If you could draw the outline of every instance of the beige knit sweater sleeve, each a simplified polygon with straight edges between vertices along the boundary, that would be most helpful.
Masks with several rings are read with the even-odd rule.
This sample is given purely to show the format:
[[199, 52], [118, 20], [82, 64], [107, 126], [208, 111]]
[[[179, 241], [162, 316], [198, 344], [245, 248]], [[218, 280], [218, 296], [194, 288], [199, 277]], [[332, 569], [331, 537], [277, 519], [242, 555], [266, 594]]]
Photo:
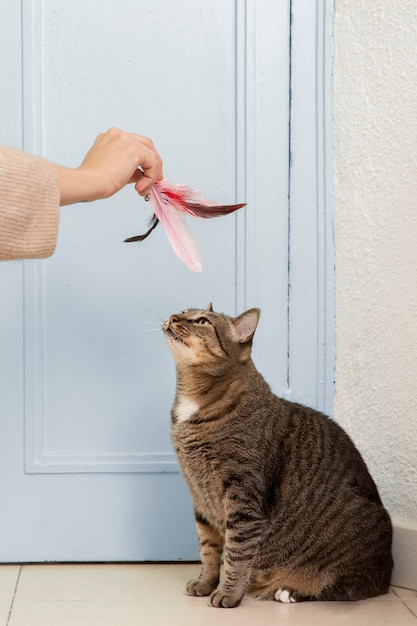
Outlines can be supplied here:
[[55, 251], [59, 218], [59, 183], [56, 167], [48, 161], [5, 146], [0, 145], [0, 260], [47, 257]]

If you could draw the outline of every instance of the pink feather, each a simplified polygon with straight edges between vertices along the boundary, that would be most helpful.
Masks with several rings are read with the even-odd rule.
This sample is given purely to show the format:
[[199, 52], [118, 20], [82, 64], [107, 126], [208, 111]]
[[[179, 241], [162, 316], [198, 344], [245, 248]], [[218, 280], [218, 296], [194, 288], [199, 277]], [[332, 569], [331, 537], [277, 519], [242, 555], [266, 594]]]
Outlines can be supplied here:
[[177, 257], [184, 262], [189, 269], [196, 271], [202, 271], [201, 259], [197, 243], [191, 231], [183, 218], [183, 213], [201, 218], [210, 218], [228, 214], [242, 207], [246, 204], [222, 205], [204, 200], [199, 192], [191, 189], [184, 184], [174, 185], [165, 179], [153, 185], [149, 196], [154, 212], [152, 224], [148, 231], [143, 235], [129, 238], [125, 242], [141, 241], [148, 236], [160, 221], [163, 225], [171, 245]]
[[174, 252], [179, 259], [184, 262], [189, 269], [198, 272], [202, 272], [202, 263], [199, 250], [198, 245], [191, 231], [185, 221], [176, 203], [167, 200], [167, 197], [155, 184], [150, 193], [150, 198], [155, 214], [164, 227], [169, 241]]

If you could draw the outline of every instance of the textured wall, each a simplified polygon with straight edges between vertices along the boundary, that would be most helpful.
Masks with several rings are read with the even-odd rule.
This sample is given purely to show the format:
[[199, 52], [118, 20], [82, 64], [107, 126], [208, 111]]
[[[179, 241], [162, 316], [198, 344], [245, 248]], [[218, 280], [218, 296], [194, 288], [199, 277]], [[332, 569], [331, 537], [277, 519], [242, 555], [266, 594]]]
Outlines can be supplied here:
[[335, 0], [334, 59], [334, 101], [336, 260], [336, 378], [335, 417], [349, 432], [364, 455], [378, 485], [385, 503], [394, 517], [416, 523], [417, 517], [417, 20], [417, 2], [410, 0]]

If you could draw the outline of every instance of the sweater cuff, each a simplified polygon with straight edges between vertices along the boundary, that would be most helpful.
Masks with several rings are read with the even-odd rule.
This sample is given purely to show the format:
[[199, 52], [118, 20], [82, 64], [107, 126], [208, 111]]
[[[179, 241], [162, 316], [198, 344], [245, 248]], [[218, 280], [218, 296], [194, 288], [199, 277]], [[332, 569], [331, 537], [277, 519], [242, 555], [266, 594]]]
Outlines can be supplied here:
[[15, 259], [48, 257], [54, 252], [56, 245], [59, 220], [59, 205], [60, 195], [57, 168], [50, 162], [44, 159], [27, 154], [18, 150], [1, 146], [0, 151], [0, 259]]

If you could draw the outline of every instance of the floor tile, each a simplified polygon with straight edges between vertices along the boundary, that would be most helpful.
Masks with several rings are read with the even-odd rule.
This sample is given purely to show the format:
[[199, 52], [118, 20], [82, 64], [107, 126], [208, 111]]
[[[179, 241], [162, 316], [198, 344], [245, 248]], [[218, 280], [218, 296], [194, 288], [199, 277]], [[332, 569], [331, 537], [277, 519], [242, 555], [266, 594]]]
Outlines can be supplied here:
[[20, 566], [16, 565], [0, 565], [0, 626], [4, 626], [6, 625], [16, 586], [20, 570]]
[[394, 587], [392, 588], [394, 592], [399, 598], [403, 600], [408, 599], [417, 599], [417, 591], [398, 587]]
[[273, 602], [259, 602], [251, 600], [244, 600], [239, 608], [227, 610], [215, 609], [208, 606], [206, 599], [187, 598], [182, 604], [166, 602], [162, 595], [159, 602], [87, 601], [44, 601], [16, 602], [9, 626], [79, 626], [136, 626], [141, 623], [150, 626], [159, 626], [167, 624], [171, 626], [251, 626], [269, 626], [273, 624], [284, 624], [288, 626], [370, 626], [417, 626], [417, 618], [399, 601], [386, 602], [368, 601], [357, 603], [302, 603], [295, 605], [285, 605]]
[[413, 599], [407, 600], [404, 600], [404, 604], [411, 610], [416, 617], [417, 619], [417, 598]]
[[402, 603], [395, 600], [388, 602], [381, 602], [375, 599], [351, 603], [338, 603], [333, 608], [332, 603], [318, 603], [314, 608], [314, 614], [309, 614], [307, 608], [304, 616], [299, 615], [300, 621], [295, 623], [294, 626], [320, 626], [333, 626], [336, 624], [342, 626], [417, 626], [417, 620]]
[[379, 600], [383, 601], [384, 600], [388, 600], [397, 599], [398, 597], [393, 589], [394, 588], [390, 588], [387, 594], [381, 595], [374, 598], [372, 599], [375, 600]]
[[19, 582], [19, 598], [23, 600], [31, 600], [42, 601], [48, 600], [69, 601], [128, 600], [137, 601], [138, 597], [159, 600], [162, 594], [165, 599], [175, 600], [182, 595], [188, 580], [197, 576], [200, 570], [199, 565], [177, 564], [168, 565], [156, 564], [128, 564], [124, 565], [100, 564], [64, 564], [60, 565], [29, 565], [23, 567]]
[[[417, 611], [417, 597], [406, 590], [392, 589], [389, 594], [361, 602], [347, 603], [329, 603], [310, 602], [288, 605], [272, 601], [261, 602], [245, 598], [240, 607], [228, 610], [214, 609], [208, 605], [208, 598], [190, 598], [185, 593], [185, 585], [188, 580], [197, 576], [200, 568], [196, 564], [148, 565], [91, 565], [45, 565], [23, 566], [17, 592], [8, 626], [134, 626], [141, 624], [148, 626], [224, 626], [269, 626], [274, 623], [288, 626], [417, 626], [417, 618], [411, 611]], [[398, 594], [407, 595], [403, 603]]]

